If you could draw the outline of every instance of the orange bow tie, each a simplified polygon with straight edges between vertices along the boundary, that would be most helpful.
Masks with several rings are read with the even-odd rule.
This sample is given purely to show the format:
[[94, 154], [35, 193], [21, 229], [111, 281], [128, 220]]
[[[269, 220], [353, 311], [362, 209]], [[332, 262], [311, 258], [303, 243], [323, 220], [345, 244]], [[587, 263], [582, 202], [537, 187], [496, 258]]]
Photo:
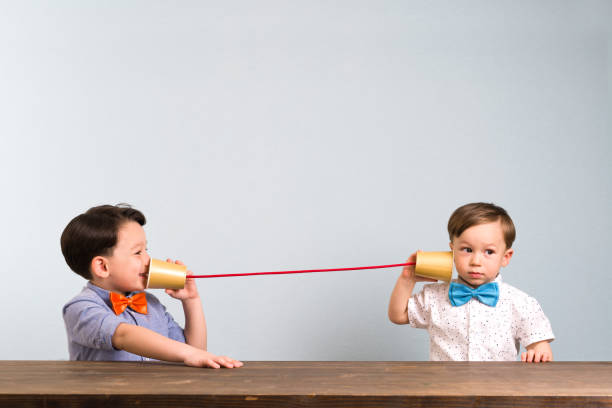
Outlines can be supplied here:
[[117, 293], [111, 292], [110, 295], [110, 300], [112, 304], [113, 309], [116, 315], [123, 313], [128, 306], [135, 311], [142, 314], [147, 314], [147, 305], [146, 296], [144, 292], [138, 293], [129, 298]]

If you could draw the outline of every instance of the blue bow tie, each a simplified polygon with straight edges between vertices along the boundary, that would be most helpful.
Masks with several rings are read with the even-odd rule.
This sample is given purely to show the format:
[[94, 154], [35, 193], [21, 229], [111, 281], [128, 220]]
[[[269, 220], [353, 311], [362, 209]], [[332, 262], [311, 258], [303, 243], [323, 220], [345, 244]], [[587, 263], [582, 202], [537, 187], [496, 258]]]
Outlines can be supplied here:
[[475, 289], [473, 289], [465, 285], [454, 282], [451, 282], [449, 289], [449, 297], [450, 301], [453, 306], [460, 306], [468, 302], [472, 297], [476, 297], [480, 302], [491, 307], [495, 307], [498, 301], [499, 295], [499, 288], [497, 282], [492, 282], [482, 285]]

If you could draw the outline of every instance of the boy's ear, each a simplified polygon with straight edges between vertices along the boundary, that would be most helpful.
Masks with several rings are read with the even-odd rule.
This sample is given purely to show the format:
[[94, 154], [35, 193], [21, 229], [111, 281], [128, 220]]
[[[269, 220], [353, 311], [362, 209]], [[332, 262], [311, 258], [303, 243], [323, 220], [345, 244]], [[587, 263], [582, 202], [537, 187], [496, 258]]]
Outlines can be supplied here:
[[90, 266], [92, 277], [96, 278], [101, 278], [103, 279], [109, 277], [109, 271], [107, 265], [107, 260], [101, 256], [97, 256], [92, 259]]
[[514, 253], [514, 249], [510, 248], [505, 251], [505, 252], [502, 259], [502, 267], [506, 267], [509, 263]]
[[453, 250], [454, 252], [454, 249], [452, 241], [450, 243], [449, 241], [449, 246], [452, 252]]

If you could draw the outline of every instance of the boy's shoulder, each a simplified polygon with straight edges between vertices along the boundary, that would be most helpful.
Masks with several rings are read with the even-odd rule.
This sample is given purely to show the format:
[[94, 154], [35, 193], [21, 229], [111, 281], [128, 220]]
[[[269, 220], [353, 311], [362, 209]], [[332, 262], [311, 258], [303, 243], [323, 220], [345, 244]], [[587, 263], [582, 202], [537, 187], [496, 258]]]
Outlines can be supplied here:
[[104, 301], [100, 295], [88, 284], [80, 292], [67, 302], [64, 306], [64, 310], [69, 306], [78, 302], [84, 301], [89, 302], [100, 304], [104, 304]]
[[532, 296], [514, 286], [509, 284], [504, 281], [500, 282], [500, 296], [517, 301], [522, 301], [531, 299], [536, 300]]
[[430, 296], [436, 297], [443, 296], [443, 297], [447, 296], [450, 284], [450, 282], [439, 282], [433, 283], [425, 284], [422, 289], [422, 293], [427, 297], [432, 297]]

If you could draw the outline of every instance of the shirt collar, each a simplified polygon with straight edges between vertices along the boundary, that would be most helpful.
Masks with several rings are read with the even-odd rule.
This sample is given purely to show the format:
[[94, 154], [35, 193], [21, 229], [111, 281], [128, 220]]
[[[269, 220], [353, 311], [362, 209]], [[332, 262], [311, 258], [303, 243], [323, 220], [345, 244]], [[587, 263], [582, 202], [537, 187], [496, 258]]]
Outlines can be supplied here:
[[89, 281], [88, 280], [86, 287], [91, 290], [103, 300], [108, 306], [112, 308], [110, 300], [110, 292], [96, 285]]
[[[499, 284], [503, 283], [502, 282], [502, 276], [501, 272], [499, 272], [496, 278], [492, 281], [490, 282], [495, 282]], [[458, 277], [453, 279], [452, 278], [452, 282], [460, 283], [461, 284], [465, 284], [461, 281], [459, 281]]]
[[[87, 288], [91, 289], [95, 293], [110, 307], [112, 308], [112, 306], [110, 300], [110, 291], [109, 291], [98, 286], [94, 284], [90, 281], [88, 281], [87, 284]], [[129, 297], [139, 292], [130, 292], [125, 296]]]

